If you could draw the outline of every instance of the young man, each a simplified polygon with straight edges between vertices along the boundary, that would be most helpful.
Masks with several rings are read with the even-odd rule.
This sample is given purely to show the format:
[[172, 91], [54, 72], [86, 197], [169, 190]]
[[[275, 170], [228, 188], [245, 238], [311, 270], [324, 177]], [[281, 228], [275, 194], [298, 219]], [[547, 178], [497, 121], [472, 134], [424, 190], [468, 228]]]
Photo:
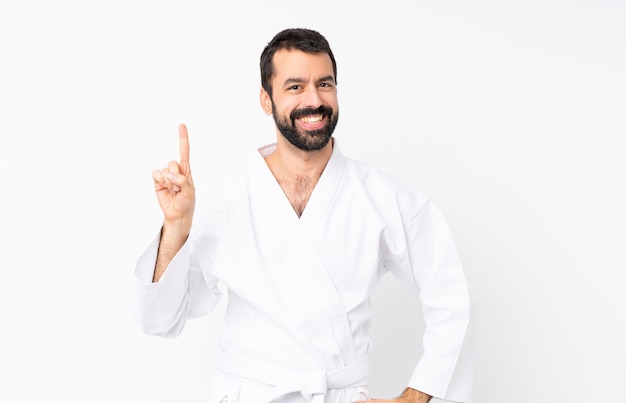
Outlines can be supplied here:
[[444, 219], [431, 201], [377, 170], [343, 156], [332, 136], [338, 117], [336, 62], [326, 39], [317, 32], [303, 29], [288, 29], [277, 34], [262, 52], [260, 103], [266, 114], [272, 114], [276, 124], [277, 143], [260, 148], [251, 169], [210, 187], [205, 198], [197, 201], [189, 163], [189, 145], [186, 126], [179, 126], [180, 160], [152, 173], [156, 194], [165, 217], [161, 234], [138, 260], [132, 306], [134, 317], [144, 332], [173, 338], [181, 332], [187, 319], [210, 312], [220, 299], [219, 282], [228, 289], [228, 306], [221, 338], [218, 371], [211, 388], [210, 402], [355, 402], [369, 399], [367, 388], [370, 310], [369, 297], [381, 275], [388, 270], [419, 291], [425, 317], [424, 352], [405, 390], [396, 402], [427, 402], [431, 396], [454, 401], [469, 401], [470, 394], [465, 366], [458, 365], [469, 319], [469, 301], [465, 279], [451, 236]]

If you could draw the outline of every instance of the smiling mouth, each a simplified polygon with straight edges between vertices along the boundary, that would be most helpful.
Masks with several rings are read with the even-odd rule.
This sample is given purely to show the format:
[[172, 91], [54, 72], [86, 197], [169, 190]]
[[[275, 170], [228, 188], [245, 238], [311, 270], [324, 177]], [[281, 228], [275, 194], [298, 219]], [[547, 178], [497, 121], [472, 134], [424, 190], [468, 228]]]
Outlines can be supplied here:
[[298, 119], [302, 122], [306, 124], [314, 124], [319, 122], [323, 120], [324, 116], [325, 115], [307, 115], [309, 116], [304, 116]]

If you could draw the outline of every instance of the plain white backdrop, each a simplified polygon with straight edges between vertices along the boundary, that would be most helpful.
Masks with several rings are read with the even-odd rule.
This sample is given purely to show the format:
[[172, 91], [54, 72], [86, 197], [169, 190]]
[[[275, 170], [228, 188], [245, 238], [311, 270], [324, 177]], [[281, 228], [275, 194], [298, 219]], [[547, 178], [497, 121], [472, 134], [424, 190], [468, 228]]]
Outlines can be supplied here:
[[[186, 122], [190, 131], [192, 169], [197, 186], [206, 178], [226, 173], [245, 162], [253, 148], [274, 140], [273, 124], [258, 105], [260, 51], [277, 31], [291, 26], [318, 29], [330, 42], [338, 62], [338, 84], [341, 115], [336, 135], [344, 154], [379, 167], [432, 196], [448, 219], [466, 269], [476, 316], [475, 403], [623, 402], [626, 371], [626, 294], [624, 290], [626, 263], [626, 23], [626, 4], [622, 1], [333, 1], [299, 2], [277, 1], [19, 1], [3, 0], [0, 6], [0, 161], [2, 165], [0, 316], [0, 401], [10, 403], [205, 402], [207, 379], [212, 373], [223, 304], [211, 316], [191, 321], [179, 339], [161, 339], [140, 334], [130, 317], [126, 296], [136, 258], [159, 229], [161, 216], [152, 192], [151, 172], [177, 157], [177, 124]], [[402, 390], [421, 351], [418, 298], [392, 277], [386, 277], [375, 295], [373, 395], [389, 398]]]

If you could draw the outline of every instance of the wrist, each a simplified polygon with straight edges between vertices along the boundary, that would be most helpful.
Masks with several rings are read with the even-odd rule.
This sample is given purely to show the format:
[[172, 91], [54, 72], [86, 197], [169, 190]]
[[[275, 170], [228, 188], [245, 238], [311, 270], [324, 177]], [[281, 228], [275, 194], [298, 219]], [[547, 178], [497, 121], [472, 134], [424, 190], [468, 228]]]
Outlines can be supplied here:
[[429, 395], [415, 389], [407, 387], [401, 396], [402, 401], [408, 403], [425, 403], [429, 402], [432, 397]]
[[191, 225], [191, 220], [179, 219], [181, 220], [168, 221], [164, 221], [162, 226], [160, 240], [161, 245], [165, 244], [166, 246], [170, 246], [179, 249], [189, 236]]

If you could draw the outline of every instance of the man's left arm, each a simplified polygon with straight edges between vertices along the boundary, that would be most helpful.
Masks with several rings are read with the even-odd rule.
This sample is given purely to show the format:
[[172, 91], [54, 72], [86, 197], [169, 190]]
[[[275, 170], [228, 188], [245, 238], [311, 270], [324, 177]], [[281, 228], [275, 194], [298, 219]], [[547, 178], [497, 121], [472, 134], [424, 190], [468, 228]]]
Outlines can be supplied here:
[[459, 402], [471, 402], [471, 388], [473, 360], [472, 339], [469, 329], [470, 303], [468, 289], [463, 270], [450, 230], [441, 213], [431, 201], [425, 201], [415, 214], [407, 214], [404, 223], [406, 254], [400, 253], [391, 256], [388, 267], [399, 278], [419, 290], [425, 326], [422, 343], [424, 350], [402, 396], [398, 398], [400, 402], [428, 402], [431, 396], [444, 400]]

